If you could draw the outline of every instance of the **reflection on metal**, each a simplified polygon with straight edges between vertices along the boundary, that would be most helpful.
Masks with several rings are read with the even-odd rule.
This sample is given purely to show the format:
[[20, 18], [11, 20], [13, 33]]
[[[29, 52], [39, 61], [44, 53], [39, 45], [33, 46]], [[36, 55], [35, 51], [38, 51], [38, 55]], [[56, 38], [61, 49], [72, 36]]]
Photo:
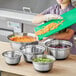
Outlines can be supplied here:
[[74, 44], [75, 48], [76, 46], [76, 36], [75, 34], [73, 38]]

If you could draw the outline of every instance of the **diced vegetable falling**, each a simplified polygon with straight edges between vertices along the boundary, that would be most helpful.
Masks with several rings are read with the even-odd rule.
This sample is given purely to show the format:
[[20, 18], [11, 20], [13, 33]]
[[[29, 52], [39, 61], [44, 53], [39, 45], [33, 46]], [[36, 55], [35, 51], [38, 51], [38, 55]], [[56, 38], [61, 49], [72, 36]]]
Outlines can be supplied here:
[[46, 33], [50, 31], [50, 30], [54, 30], [55, 29], [61, 24], [63, 24], [61, 23], [65, 21], [61, 21], [60, 23], [53, 23], [49, 24], [42, 29], [36, 32], [35, 31], [35, 35], [41, 35]]

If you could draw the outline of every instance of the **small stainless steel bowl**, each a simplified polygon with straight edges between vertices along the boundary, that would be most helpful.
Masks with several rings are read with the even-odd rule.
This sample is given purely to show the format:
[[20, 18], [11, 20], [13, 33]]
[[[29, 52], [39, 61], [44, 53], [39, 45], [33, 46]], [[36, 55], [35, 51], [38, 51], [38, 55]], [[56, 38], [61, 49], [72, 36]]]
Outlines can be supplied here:
[[21, 53], [18, 51], [6, 51], [1, 54], [4, 56], [5, 60], [6, 63], [8, 64], [15, 65], [13, 64], [18, 64], [20, 61], [21, 57]]
[[[46, 46], [48, 47], [48, 50], [50, 53], [51, 54], [57, 59], [65, 59], [70, 55], [70, 51], [72, 46], [72, 43], [68, 41], [64, 40], [55, 40], [51, 41], [48, 45], [48, 42]], [[59, 46], [57, 45], [62, 45], [64, 47], [53, 47], [54, 46]], [[65, 48], [65, 46], [66, 46], [66, 47]], [[51, 47], [51, 46], [52, 46], [52, 47]]]
[[45, 47], [38, 45], [28, 45], [25, 47], [26, 48], [22, 50], [23, 56], [24, 56], [24, 60], [28, 62], [32, 62], [32, 57], [35, 55], [44, 54], [45, 48]]
[[[54, 61], [55, 61], [55, 57], [54, 57], [50, 55], [37, 55], [33, 57], [33, 62], [32, 60], [34, 68], [34, 69], [40, 72], [47, 72], [51, 70], [52, 70]], [[43, 58], [44, 57], [48, 58], [52, 60], [51, 62], [35, 62], [34, 59], [39, 58]]]

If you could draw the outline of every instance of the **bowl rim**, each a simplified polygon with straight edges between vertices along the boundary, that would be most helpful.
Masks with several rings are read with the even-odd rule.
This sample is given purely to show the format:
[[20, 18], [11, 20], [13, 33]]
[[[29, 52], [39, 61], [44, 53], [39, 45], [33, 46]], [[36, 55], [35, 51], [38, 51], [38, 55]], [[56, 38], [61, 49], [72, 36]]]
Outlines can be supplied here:
[[[25, 49], [25, 51], [22, 50], [23, 53], [28, 54], [37, 54], [42, 53], [47, 49], [43, 46], [39, 45], [26, 45]], [[40, 52], [41, 51], [37, 52], [33, 53], [34, 52], [27, 53], [29, 52], [25, 52], [26, 50], [27, 47], [28, 49], [28, 46], [37, 46], [41, 47], [42, 51]]]
[[[48, 47], [52, 49], [67, 49], [69, 48], [56, 48], [50, 47], [51, 43], [58, 41], [59, 41], [59, 40], [54, 40], [50, 42], [49, 46], [45, 45]], [[71, 48], [73, 45], [71, 42], [66, 40], [61, 40], [60, 39], [60, 43], [62, 41], [63, 45], [65, 41], [65, 44], [67, 41], [69, 46], [70, 45], [69, 49], [70, 47]]]
[[[6, 51], [2, 53], [2, 56], [7, 57], [11, 59], [20, 58], [22, 56], [21, 53], [19, 51]], [[19, 53], [17, 57], [9, 57], [4, 54], [8, 52], [15, 52], [20, 53], [20, 55]]]

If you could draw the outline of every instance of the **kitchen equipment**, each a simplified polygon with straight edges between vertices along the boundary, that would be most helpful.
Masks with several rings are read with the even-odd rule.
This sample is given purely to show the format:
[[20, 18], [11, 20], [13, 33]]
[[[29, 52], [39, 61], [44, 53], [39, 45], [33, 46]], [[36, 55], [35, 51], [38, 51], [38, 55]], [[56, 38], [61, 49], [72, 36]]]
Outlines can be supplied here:
[[[16, 32], [35, 32], [33, 31], [34, 27], [35, 27], [34, 24], [32, 24], [32, 20], [33, 18], [36, 15], [36, 13], [33, 13], [32, 12], [30, 13], [30, 11], [28, 13], [26, 11], [24, 12], [24, 11], [12, 10], [12, 9], [5, 9], [5, 8], [0, 8], [0, 29], [1, 31], [0, 31], [1, 38], [0, 39], [1, 41], [8, 41], [8, 39], [7, 39], [7, 35], [13, 34], [13, 31], [15, 34]], [[3, 32], [2, 34], [1, 32]], [[3, 37], [5, 37], [3, 38]], [[25, 17], [25, 18], [24, 17]], [[29, 29], [29, 30], [28, 30]], [[5, 39], [4, 39], [5, 38]]]
[[68, 41], [62, 40], [52, 40], [51, 42], [47, 42], [46, 45], [49, 52], [51, 54], [57, 59], [65, 59], [69, 56], [72, 45], [72, 43]]
[[[1, 19], [9, 21], [12, 21], [22, 23], [26, 23], [27, 22], [31, 23], [31, 22], [33, 18], [36, 14], [37, 13], [34, 13], [30, 12], [32, 13], [27, 12], [29, 13], [26, 12], [15, 10], [8, 9], [0, 8], [0, 14], [1, 12], [0, 16], [0, 20]], [[25, 17], [25, 18], [24, 19], [24, 17]]]
[[20, 61], [21, 57], [21, 53], [18, 51], [6, 51], [1, 54], [4, 56], [5, 60], [6, 63], [12, 65], [18, 64]]
[[[37, 55], [33, 57], [33, 65], [35, 69], [36, 70], [40, 72], [47, 72], [51, 70], [52, 70], [54, 61], [55, 61], [55, 57], [54, 57], [50, 55]], [[39, 58], [46, 58], [44, 57], [51, 59], [53, 61], [47, 62], [35, 62], [34, 59]]]
[[35, 55], [44, 54], [45, 48], [45, 47], [38, 45], [27, 45], [22, 49], [24, 50], [21, 50], [23, 54], [24, 58], [24, 60], [28, 62], [32, 62], [32, 57]]
[[37, 37], [32, 33], [17, 33], [19, 34], [14, 35], [16, 34], [12, 34], [8, 36], [8, 38], [12, 48], [15, 50], [20, 50], [21, 47], [32, 44], [38, 44], [38, 41], [32, 42], [16, 42], [9, 39], [13, 36], [19, 35], [17, 36], [28, 36]]
[[41, 40], [45, 37], [47, 37], [60, 31], [70, 26], [75, 23], [76, 23], [76, 8], [73, 9], [61, 15], [63, 18], [64, 19], [51, 20], [39, 26], [35, 27], [35, 32], [37, 32], [39, 30], [44, 28], [44, 26], [46, 26], [51, 23], [58, 23], [64, 20], [64, 22], [55, 29], [54, 30], [50, 30], [50, 31], [44, 34], [40, 35], [38, 35], [39, 40]]

